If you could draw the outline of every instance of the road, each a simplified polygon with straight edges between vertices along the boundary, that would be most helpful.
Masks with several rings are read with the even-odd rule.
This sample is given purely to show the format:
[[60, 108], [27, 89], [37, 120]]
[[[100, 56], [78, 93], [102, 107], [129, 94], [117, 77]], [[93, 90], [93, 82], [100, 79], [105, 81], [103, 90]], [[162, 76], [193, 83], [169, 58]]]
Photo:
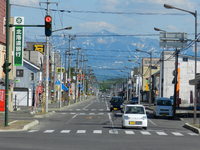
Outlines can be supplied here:
[[111, 113], [109, 111], [108, 99], [92, 99], [92, 100], [83, 102], [70, 107], [62, 111], [57, 111], [52, 117], [41, 119], [39, 125], [30, 130], [22, 132], [0, 132], [0, 150], [113, 150], [122, 150], [126, 149], [145, 150], [173, 150], [177, 149], [186, 150], [199, 150], [200, 144], [200, 137], [192, 132], [182, 127], [184, 123], [180, 120], [156, 119], [152, 118], [150, 113], [148, 117], [148, 130], [136, 129], [121, 129], [121, 116], [119, 112]]

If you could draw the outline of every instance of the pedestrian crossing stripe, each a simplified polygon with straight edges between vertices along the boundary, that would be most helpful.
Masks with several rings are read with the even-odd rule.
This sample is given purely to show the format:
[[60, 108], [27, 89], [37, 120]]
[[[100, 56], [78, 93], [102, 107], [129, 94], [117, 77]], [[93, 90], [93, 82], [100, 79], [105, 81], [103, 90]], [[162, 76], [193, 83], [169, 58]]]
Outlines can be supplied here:
[[129, 134], [135, 134], [134, 131], [127, 130], [126, 129], [125, 134], [131, 135]]
[[173, 135], [178, 136], [182, 136], [184, 135], [178, 132], [172, 132]]
[[118, 134], [118, 131], [115, 129], [113, 129], [108, 131], [110, 132], [108, 133], [113, 134]]
[[77, 133], [81, 133], [82, 134], [86, 133], [86, 130], [77, 130], [76, 134]]
[[[138, 133], [137, 131], [127, 130], [123, 130], [125, 131], [118, 129], [111, 129], [107, 131], [109, 132], [107, 133], [112, 134], [121, 134], [123, 133], [127, 135], [136, 135], [134, 134]], [[170, 135], [170, 134], [163, 131], [139, 131], [142, 135], [146, 135], [148, 136], [153, 134], [151, 133], [155, 133], [160, 136], [165, 136]], [[84, 134], [92, 132], [94, 134], [101, 134], [104, 132], [101, 130], [93, 130], [89, 132], [86, 130], [75, 130], [75, 133], [78, 134]], [[170, 132], [172, 135], [177, 136], [186, 136], [182, 133], [178, 132]], [[74, 132], [73, 130], [69, 130], [65, 129], [67, 130], [61, 130], [60, 133], [64, 134], [68, 134], [72, 132], [72, 131]], [[188, 133], [184, 133], [191, 136], [199, 136], [199, 134], [194, 133], [190, 132]], [[43, 133], [53, 133], [57, 130], [44, 130]], [[26, 132], [30, 133], [35, 133], [41, 131], [39, 130], [30, 130]]]
[[45, 130], [44, 133], [53, 133], [55, 131], [53, 130]]
[[94, 130], [93, 133], [96, 134], [102, 134], [102, 130]]
[[70, 133], [71, 130], [63, 130], [59, 133]]
[[163, 136], [167, 135], [169, 135], [164, 132], [155, 132], [159, 135], [165, 135]]
[[141, 131], [141, 134], [146, 135], [151, 135], [151, 133], [147, 131]]

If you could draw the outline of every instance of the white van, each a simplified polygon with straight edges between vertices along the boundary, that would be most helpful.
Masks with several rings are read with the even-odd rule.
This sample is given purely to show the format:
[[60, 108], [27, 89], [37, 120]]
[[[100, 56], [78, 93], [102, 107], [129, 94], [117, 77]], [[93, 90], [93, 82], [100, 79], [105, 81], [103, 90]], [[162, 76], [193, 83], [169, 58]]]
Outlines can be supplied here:
[[156, 99], [154, 104], [154, 108], [153, 112], [155, 117], [165, 116], [168, 117], [173, 117], [173, 100], [169, 98], [161, 97]]

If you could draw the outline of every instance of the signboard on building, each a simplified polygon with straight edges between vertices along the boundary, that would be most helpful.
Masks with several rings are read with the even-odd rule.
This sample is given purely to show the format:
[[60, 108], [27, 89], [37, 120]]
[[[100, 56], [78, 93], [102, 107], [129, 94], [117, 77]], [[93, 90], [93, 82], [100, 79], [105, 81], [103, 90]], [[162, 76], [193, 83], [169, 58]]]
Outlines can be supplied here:
[[5, 89], [0, 89], [0, 111], [5, 111]]
[[33, 50], [36, 51], [40, 52], [40, 53], [44, 54], [44, 45], [40, 44], [36, 44], [34, 45], [33, 46]]
[[187, 33], [177, 32], [160, 32], [160, 47], [163, 48], [176, 48], [178, 49], [183, 48], [187, 46]]
[[[23, 64], [23, 57], [24, 41], [24, 27], [20, 26], [15, 26], [14, 33], [14, 65], [17, 66], [22, 66]], [[24, 17], [14, 17], [14, 25], [24, 25]]]

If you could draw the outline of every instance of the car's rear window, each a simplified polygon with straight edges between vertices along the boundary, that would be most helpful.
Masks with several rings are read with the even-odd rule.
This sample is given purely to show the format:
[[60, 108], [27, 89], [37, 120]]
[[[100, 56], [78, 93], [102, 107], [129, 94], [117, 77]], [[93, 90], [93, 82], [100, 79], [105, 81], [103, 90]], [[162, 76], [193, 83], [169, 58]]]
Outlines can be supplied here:
[[145, 114], [144, 108], [139, 106], [127, 106], [125, 112], [127, 114]]

